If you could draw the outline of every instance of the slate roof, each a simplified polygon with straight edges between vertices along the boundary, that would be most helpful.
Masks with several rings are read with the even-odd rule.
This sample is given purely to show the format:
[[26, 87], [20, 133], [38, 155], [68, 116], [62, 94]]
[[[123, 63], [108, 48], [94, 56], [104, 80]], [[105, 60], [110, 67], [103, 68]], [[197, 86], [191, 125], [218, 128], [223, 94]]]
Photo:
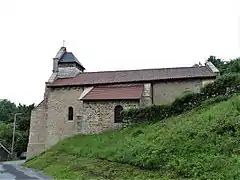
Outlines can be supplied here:
[[84, 69], [85, 69], [83, 66], [73, 54], [72, 52], [65, 52], [61, 57], [59, 60], [59, 63], [74, 63], [74, 62], [78, 64]]
[[129, 85], [111, 86], [99, 86], [95, 87], [82, 98], [82, 100], [137, 100], [141, 98], [143, 90], [143, 84], [136, 84], [134, 85]]
[[199, 67], [187, 67], [169, 68], [153, 69], [131, 70], [113, 71], [91, 72], [87, 72], [81, 73], [74, 77], [70, 78], [60, 78], [56, 79], [53, 83], [47, 85], [49, 86], [63, 86], [86, 85], [108, 84], [119, 83], [128, 83], [152, 81], [168, 80], [172, 79], [207, 78], [212, 78], [216, 77], [216, 74], [212, 72], [209, 68], [205, 66]]

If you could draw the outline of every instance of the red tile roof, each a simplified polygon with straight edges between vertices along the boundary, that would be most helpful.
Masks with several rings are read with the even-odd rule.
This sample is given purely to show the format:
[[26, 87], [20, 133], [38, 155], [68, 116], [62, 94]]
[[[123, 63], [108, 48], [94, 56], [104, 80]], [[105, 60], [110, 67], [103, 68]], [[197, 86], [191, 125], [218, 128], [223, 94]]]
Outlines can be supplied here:
[[197, 78], [201, 78], [216, 77], [216, 76], [210, 69], [205, 66], [200, 66], [202, 67], [189, 67], [171, 68], [153, 69], [133, 70], [113, 71], [91, 72], [86, 72], [78, 74], [76, 77], [70, 78], [60, 78], [56, 79], [53, 83], [47, 85], [50, 86], [65, 86], [78, 85], [111, 84], [116, 83], [139, 82], [148, 81], [161, 80], [176, 79]]
[[132, 85], [128, 85], [110, 86], [99, 86], [95, 87], [86, 95], [81, 99], [84, 100], [136, 100], [141, 98], [143, 90], [143, 84], [136, 84]]

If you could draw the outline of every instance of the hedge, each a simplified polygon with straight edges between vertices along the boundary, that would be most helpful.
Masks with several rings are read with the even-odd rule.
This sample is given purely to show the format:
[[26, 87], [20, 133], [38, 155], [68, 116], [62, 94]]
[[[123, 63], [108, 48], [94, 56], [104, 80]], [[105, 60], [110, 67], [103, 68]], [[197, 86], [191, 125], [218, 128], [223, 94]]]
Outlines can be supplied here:
[[146, 107], [134, 108], [135, 109], [124, 110], [122, 114], [124, 125], [124, 127], [139, 123], [146, 122], [153, 122], [162, 120], [170, 116], [177, 115], [193, 109], [194, 108], [207, 103], [210, 104], [221, 101], [229, 99], [233, 94], [240, 93], [240, 74], [225, 74], [227, 75], [220, 76], [212, 83], [206, 85], [205, 87], [201, 88], [199, 93], [188, 93], [185, 95], [174, 100], [174, 102], [168, 105], [154, 105]]

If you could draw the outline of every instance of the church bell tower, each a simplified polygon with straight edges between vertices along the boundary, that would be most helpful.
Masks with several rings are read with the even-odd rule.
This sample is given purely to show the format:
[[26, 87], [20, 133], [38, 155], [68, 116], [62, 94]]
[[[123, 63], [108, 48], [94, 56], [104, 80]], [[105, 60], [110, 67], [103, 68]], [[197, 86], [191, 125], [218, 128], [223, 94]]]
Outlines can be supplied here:
[[57, 78], [64, 78], [75, 77], [77, 74], [82, 73], [83, 73], [85, 69], [83, 66], [74, 55], [72, 52], [67, 52], [67, 51], [66, 47], [61, 47], [57, 54], [56, 55], [53, 59], [53, 67], [52, 74], [48, 81], [49, 82], [51, 83], [52, 82]]

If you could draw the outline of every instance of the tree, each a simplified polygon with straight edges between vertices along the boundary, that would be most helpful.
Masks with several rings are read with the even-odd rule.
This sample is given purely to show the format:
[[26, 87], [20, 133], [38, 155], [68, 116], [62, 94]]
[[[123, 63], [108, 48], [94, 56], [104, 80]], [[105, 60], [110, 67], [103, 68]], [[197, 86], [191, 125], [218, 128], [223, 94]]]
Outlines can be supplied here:
[[5, 99], [3, 100], [1, 100], [0, 103], [0, 122], [7, 122], [5, 123], [13, 122], [14, 116], [15, 112], [16, 114], [17, 109], [16, 105], [10, 101]]
[[23, 113], [19, 116], [18, 117], [16, 124], [16, 130], [17, 128], [16, 137], [16, 147], [15, 151], [19, 153], [23, 152], [27, 150], [27, 146], [29, 138], [30, 120], [31, 116], [31, 112], [34, 108], [35, 107], [34, 104], [28, 106], [20, 104], [19, 104], [17, 108], [19, 113], [20, 112]]
[[1, 122], [0, 123], [0, 142], [9, 149], [11, 148], [12, 136], [12, 128], [13, 128], [12, 124], [8, 123], [8, 124]]
[[29, 130], [30, 124], [31, 112], [34, 108], [35, 107], [34, 104], [28, 106], [20, 104], [19, 104], [17, 108], [18, 109], [17, 111], [22, 113], [19, 117], [18, 115], [18, 119], [16, 123], [17, 127], [18, 130], [27, 131]]
[[15, 138], [16, 136], [15, 142], [14, 151], [17, 152], [18, 156], [19, 155], [23, 152], [27, 151], [28, 140], [29, 136], [29, 132], [27, 131], [21, 131], [17, 130], [16, 133]]
[[17, 116], [16, 127], [15, 140], [14, 151], [18, 153], [19, 154], [27, 150], [28, 139], [29, 133], [30, 124], [31, 112], [34, 108], [34, 104], [28, 106], [26, 105], [19, 104], [17, 107], [15, 103], [5, 99], [1, 101], [0, 102], [0, 142], [4, 144], [4, 146], [5, 146], [10, 149], [11, 147], [12, 142], [13, 122], [15, 113], [21, 113], [21, 115]]
[[240, 73], [240, 58], [235, 58], [237, 59], [230, 60], [227, 64], [226, 73]]
[[229, 61], [225, 61], [221, 59], [217, 58], [214, 56], [210, 56], [207, 60], [208, 62], [212, 62], [218, 69], [219, 70], [221, 75], [223, 74], [230, 73], [240, 73], [240, 58], [237, 58]]

